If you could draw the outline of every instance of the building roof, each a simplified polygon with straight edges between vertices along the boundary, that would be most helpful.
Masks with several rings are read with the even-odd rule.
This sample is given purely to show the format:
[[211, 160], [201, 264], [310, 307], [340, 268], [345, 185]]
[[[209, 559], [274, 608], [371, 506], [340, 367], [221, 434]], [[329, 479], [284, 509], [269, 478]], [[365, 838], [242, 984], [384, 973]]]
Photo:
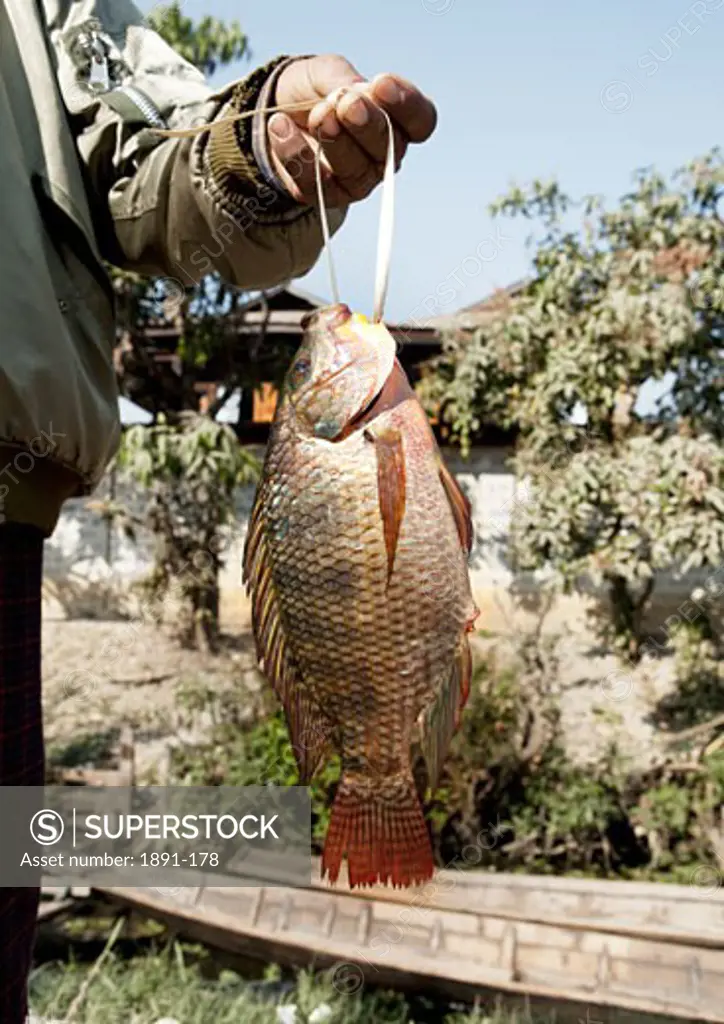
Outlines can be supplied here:
[[482, 326], [500, 311], [510, 299], [518, 295], [529, 283], [529, 279], [522, 279], [505, 288], [499, 288], [486, 297], [460, 309], [454, 313], [430, 318], [425, 325], [440, 332], [452, 329], [472, 329]]
[[[235, 311], [235, 315], [240, 313], [239, 322], [231, 327], [241, 338], [257, 335], [260, 327], [266, 319], [266, 335], [302, 336], [301, 322], [310, 310], [328, 305], [329, 300], [314, 295], [296, 287], [286, 284], [261, 292], [251, 293], [247, 302]], [[387, 322], [388, 328], [400, 345], [423, 349], [434, 349], [440, 345], [440, 338], [436, 328], [402, 323], [398, 324]], [[168, 322], [151, 325], [143, 333], [160, 348], [173, 351], [179, 336], [179, 327]], [[262, 305], [262, 298], [266, 299], [268, 314]]]

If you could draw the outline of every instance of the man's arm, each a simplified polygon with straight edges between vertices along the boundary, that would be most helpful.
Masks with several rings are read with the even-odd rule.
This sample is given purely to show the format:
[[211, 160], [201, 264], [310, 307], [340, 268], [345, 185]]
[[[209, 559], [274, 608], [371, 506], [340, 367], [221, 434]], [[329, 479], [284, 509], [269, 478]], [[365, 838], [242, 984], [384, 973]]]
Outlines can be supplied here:
[[[181, 128], [223, 118], [241, 109], [253, 109], [263, 95], [267, 100], [272, 73], [290, 62], [284, 57], [216, 94], [209, 88], [201, 74], [144, 24], [142, 16], [131, 0], [46, 0], [51, 41], [57, 55], [59, 80], [87, 174], [102, 255], [123, 268], [149, 274], [170, 276], [187, 285], [213, 270], [241, 287], [268, 287], [306, 272], [317, 260], [323, 239], [316, 209], [291, 197], [268, 169], [264, 175], [257, 160], [261, 117], [238, 122], [233, 132], [225, 128], [190, 139], [161, 139], [148, 130], [153, 127]], [[335, 231], [344, 219], [344, 208], [330, 211], [330, 224]], [[94, 92], [91, 82], [111, 88]]]
[[[365, 198], [381, 179], [388, 136], [384, 110], [392, 121], [398, 165], [409, 143], [424, 142], [436, 127], [434, 105], [413, 84], [385, 73], [368, 83], [345, 58], [337, 56], [281, 57], [222, 91], [213, 94], [200, 72], [174, 52], [156, 33], [147, 28], [132, 0], [44, 0], [57, 56], [61, 88], [74, 123], [78, 148], [88, 172], [101, 249], [107, 258], [123, 267], [152, 274], [167, 274], [189, 283], [214, 270], [238, 286], [267, 287], [307, 272], [317, 260], [323, 241], [315, 200], [314, 153], [320, 146], [331, 230], [339, 228], [349, 203]], [[225, 119], [234, 113], [258, 110], [257, 115], [191, 138], [162, 140], [148, 129], [152, 126], [176, 129]], [[306, 107], [291, 114], [264, 115], [260, 109], [277, 104]]]

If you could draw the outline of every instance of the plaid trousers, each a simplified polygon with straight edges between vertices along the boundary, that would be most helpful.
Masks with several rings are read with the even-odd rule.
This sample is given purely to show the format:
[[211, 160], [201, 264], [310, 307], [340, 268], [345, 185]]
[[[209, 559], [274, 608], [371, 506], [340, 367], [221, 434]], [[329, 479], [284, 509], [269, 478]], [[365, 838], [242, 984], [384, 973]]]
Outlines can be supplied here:
[[[43, 548], [43, 533], [35, 527], [7, 523], [0, 525], [0, 786], [42, 786], [44, 782], [44, 758], [41, 701], [41, 595]], [[25, 1024], [27, 1013], [27, 979], [31, 967], [39, 893], [36, 888], [0, 888], [0, 1023], [5, 1024]]]

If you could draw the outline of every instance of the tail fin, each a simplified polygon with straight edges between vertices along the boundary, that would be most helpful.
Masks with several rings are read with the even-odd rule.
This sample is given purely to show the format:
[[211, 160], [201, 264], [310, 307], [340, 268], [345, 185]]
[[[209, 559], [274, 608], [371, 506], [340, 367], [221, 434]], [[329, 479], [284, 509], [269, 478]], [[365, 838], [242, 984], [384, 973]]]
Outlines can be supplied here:
[[349, 882], [352, 887], [391, 882], [393, 886], [407, 887], [430, 879], [434, 872], [433, 856], [428, 833], [412, 776], [401, 775], [380, 781], [350, 779], [343, 776], [334, 802], [322, 860], [322, 875], [328, 874], [332, 884], [337, 880], [344, 855], [348, 861]]

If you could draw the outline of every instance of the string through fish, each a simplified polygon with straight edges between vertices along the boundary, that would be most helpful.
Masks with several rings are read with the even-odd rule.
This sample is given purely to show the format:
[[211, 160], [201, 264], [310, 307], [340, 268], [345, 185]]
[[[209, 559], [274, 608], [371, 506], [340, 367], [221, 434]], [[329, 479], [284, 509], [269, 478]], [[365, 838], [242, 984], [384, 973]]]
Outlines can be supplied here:
[[315, 153], [314, 165], [315, 169], [315, 178], [324, 247], [327, 257], [333, 302], [340, 305], [340, 295], [333, 257], [331, 242], [331, 236], [325, 199], [322, 175], [322, 149], [320, 144]]
[[[382, 184], [373, 305], [373, 322], [382, 322], [389, 285], [394, 229], [395, 197], [395, 147], [394, 132], [391, 119], [386, 111], [378, 106], [386, 121], [388, 132], [388, 142]], [[252, 117], [259, 113], [291, 112], [312, 109], [320, 100], [313, 100], [246, 111], [187, 129], [153, 129], [153, 133], [163, 137], [176, 138], [193, 137], [216, 130], [224, 125]], [[322, 150], [320, 144], [315, 152], [315, 179], [324, 248], [327, 256], [333, 302], [340, 303], [340, 296], [331, 245], [331, 234], [325, 200], [322, 173]], [[335, 93], [330, 99], [336, 98], [340, 93]], [[355, 85], [347, 87], [354, 91]], [[366, 95], [368, 102], [373, 101]]]

